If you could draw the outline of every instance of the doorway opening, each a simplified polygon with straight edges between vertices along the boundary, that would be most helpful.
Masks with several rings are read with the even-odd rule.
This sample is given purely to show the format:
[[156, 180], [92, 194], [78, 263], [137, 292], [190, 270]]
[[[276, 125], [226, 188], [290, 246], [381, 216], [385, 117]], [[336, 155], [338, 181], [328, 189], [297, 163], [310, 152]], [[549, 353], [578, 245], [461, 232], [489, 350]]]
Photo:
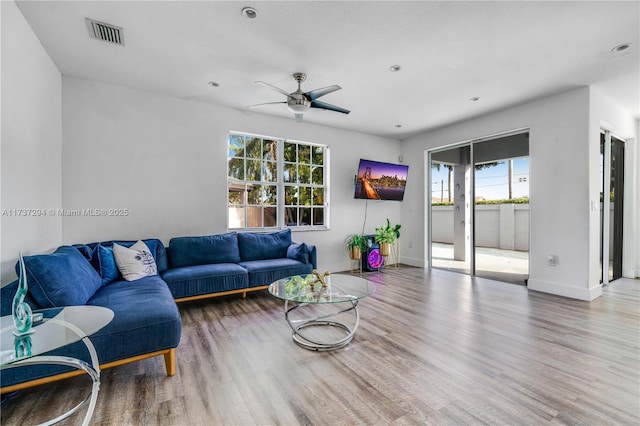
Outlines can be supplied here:
[[614, 280], [622, 277], [623, 228], [624, 156], [625, 145], [622, 140], [612, 135], [610, 131], [602, 129], [600, 140], [600, 278], [600, 282], [605, 285]]

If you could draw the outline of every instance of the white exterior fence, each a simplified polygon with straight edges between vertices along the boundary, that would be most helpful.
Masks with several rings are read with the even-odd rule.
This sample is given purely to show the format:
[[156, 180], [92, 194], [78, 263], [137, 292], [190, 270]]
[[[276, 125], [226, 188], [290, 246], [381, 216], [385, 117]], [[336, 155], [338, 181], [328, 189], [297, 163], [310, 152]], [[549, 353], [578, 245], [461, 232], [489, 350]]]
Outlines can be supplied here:
[[[529, 251], [529, 204], [498, 204], [494, 205], [475, 205], [476, 210], [475, 219], [476, 245], [480, 247], [496, 248], [508, 250]], [[433, 242], [453, 244], [454, 215], [453, 206], [432, 206], [432, 222]]]

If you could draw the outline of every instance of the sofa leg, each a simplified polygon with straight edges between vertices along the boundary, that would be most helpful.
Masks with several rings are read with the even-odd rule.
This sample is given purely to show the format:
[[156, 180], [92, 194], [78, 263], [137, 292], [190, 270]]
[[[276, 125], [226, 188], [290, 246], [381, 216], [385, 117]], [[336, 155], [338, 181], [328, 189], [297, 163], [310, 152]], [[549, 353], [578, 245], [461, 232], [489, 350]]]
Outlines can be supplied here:
[[165, 365], [166, 371], [168, 376], [172, 376], [175, 375], [175, 348], [170, 350], [164, 354]]
[[245, 299], [246, 299], [247, 292], [243, 292], [242, 294], [242, 298]]

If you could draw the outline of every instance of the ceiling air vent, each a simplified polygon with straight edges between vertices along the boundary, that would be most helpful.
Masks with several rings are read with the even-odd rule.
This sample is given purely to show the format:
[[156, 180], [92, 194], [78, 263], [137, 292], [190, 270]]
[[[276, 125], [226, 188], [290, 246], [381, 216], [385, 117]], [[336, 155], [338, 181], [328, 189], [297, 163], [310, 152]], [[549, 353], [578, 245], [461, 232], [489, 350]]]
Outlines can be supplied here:
[[124, 46], [123, 29], [119, 27], [90, 19], [85, 17], [90, 36], [96, 39]]

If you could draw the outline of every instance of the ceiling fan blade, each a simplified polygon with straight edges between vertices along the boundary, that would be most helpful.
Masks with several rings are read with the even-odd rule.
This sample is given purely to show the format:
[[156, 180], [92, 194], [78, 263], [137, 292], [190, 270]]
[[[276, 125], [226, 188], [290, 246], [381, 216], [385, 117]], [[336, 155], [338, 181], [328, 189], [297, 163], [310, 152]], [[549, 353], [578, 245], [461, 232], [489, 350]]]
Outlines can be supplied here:
[[275, 86], [270, 84], [263, 81], [255, 81], [256, 84], [259, 84], [264, 85], [271, 88], [288, 97], [289, 99], [291, 96], [291, 95], [283, 90]]
[[298, 123], [303, 121], [303, 114], [299, 113], [296, 113], [295, 116], [295, 121], [298, 122]]
[[312, 101], [310, 106], [313, 108], [318, 108], [323, 109], [330, 110], [343, 113], [345, 114], [349, 114], [350, 112], [349, 110], [320, 101], [315, 100], [313, 101]]
[[260, 106], [276, 104], [285, 104], [288, 102], [284, 101], [280, 101], [282, 102], [271, 102], [256, 104], [247, 106], [247, 108], [251, 108]]
[[312, 101], [320, 97], [333, 92], [341, 89], [341, 87], [337, 85], [331, 85], [333, 86], [329, 86], [322, 88], [313, 90], [305, 93], [308, 99]]

